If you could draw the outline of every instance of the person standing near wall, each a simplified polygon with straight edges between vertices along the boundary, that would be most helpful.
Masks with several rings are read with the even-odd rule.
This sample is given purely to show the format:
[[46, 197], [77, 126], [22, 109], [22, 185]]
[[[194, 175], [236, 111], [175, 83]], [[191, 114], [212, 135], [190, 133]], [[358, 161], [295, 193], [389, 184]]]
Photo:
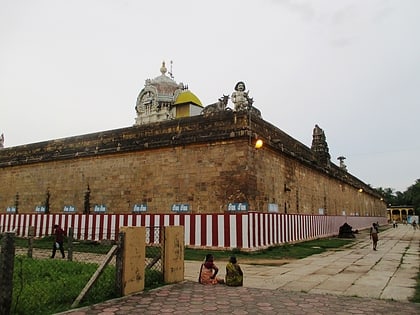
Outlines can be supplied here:
[[376, 251], [377, 249], [376, 250], [378, 239], [378, 228], [376, 224], [374, 223], [372, 223], [372, 227], [370, 229], [370, 239], [372, 240], [373, 244], [373, 250]]
[[55, 241], [53, 245], [53, 249], [51, 258], [54, 258], [56, 253], [56, 250], [59, 249], [62, 255], [62, 258], [65, 258], [64, 248], [63, 246], [65, 233], [64, 231], [59, 225], [55, 224], [54, 226], [53, 233], [55, 236]]

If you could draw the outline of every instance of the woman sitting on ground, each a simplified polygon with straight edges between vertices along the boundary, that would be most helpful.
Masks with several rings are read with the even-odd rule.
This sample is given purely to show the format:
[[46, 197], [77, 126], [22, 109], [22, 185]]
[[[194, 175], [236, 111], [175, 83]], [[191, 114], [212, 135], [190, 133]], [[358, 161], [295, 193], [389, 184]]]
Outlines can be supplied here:
[[216, 277], [217, 274], [219, 270], [217, 266], [214, 263], [214, 258], [212, 254], [207, 254], [204, 263], [201, 265], [199, 277], [199, 283], [204, 284], [213, 284], [224, 283], [224, 280]]
[[232, 256], [226, 266], [226, 285], [231, 286], [242, 286], [243, 284], [243, 273], [239, 265], [235, 256]]

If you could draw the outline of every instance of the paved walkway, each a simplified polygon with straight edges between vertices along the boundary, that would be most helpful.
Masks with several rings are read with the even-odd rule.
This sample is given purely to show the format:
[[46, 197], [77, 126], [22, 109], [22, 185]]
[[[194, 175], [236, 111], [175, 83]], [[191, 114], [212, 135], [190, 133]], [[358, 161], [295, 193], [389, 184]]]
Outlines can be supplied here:
[[[83, 315], [99, 314], [103, 315], [132, 314], [198, 314], [206, 312], [216, 312], [220, 314], [348, 314], [420, 314], [420, 304], [411, 303], [407, 301], [414, 294], [417, 274], [420, 266], [420, 230], [415, 231], [409, 226], [400, 225], [397, 229], [391, 228], [379, 234], [378, 250], [373, 252], [369, 238], [365, 232], [358, 236], [358, 241], [353, 245], [344, 249], [331, 251], [292, 262], [281, 266], [241, 265], [245, 275], [244, 287], [236, 288], [222, 285], [204, 286], [197, 283], [200, 262], [185, 261], [185, 282], [159, 288], [155, 290], [110, 301], [93, 306], [72, 311], [64, 314]], [[225, 268], [219, 264], [221, 271]]]

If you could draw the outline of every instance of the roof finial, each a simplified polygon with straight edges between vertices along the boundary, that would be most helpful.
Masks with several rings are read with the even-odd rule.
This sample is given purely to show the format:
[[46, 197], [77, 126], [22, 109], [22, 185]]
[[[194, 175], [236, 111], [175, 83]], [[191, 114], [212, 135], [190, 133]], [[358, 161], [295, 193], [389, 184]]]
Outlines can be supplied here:
[[167, 71], [167, 68], [165, 66], [165, 61], [162, 62], [162, 67], [160, 69], [160, 73], [161, 71], [162, 75], [165, 75]]

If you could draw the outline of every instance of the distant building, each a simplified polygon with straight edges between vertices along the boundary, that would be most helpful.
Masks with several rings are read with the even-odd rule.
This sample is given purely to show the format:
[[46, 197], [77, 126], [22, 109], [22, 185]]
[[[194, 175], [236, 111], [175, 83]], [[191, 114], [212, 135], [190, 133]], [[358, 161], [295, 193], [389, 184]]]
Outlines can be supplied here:
[[401, 222], [407, 221], [407, 218], [410, 216], [415, 215], [414, 207], [412, 206], [392, 206], [390, 205], [387, 209], [387, 217], [389, 221], [390, 222], [394, 221]]

